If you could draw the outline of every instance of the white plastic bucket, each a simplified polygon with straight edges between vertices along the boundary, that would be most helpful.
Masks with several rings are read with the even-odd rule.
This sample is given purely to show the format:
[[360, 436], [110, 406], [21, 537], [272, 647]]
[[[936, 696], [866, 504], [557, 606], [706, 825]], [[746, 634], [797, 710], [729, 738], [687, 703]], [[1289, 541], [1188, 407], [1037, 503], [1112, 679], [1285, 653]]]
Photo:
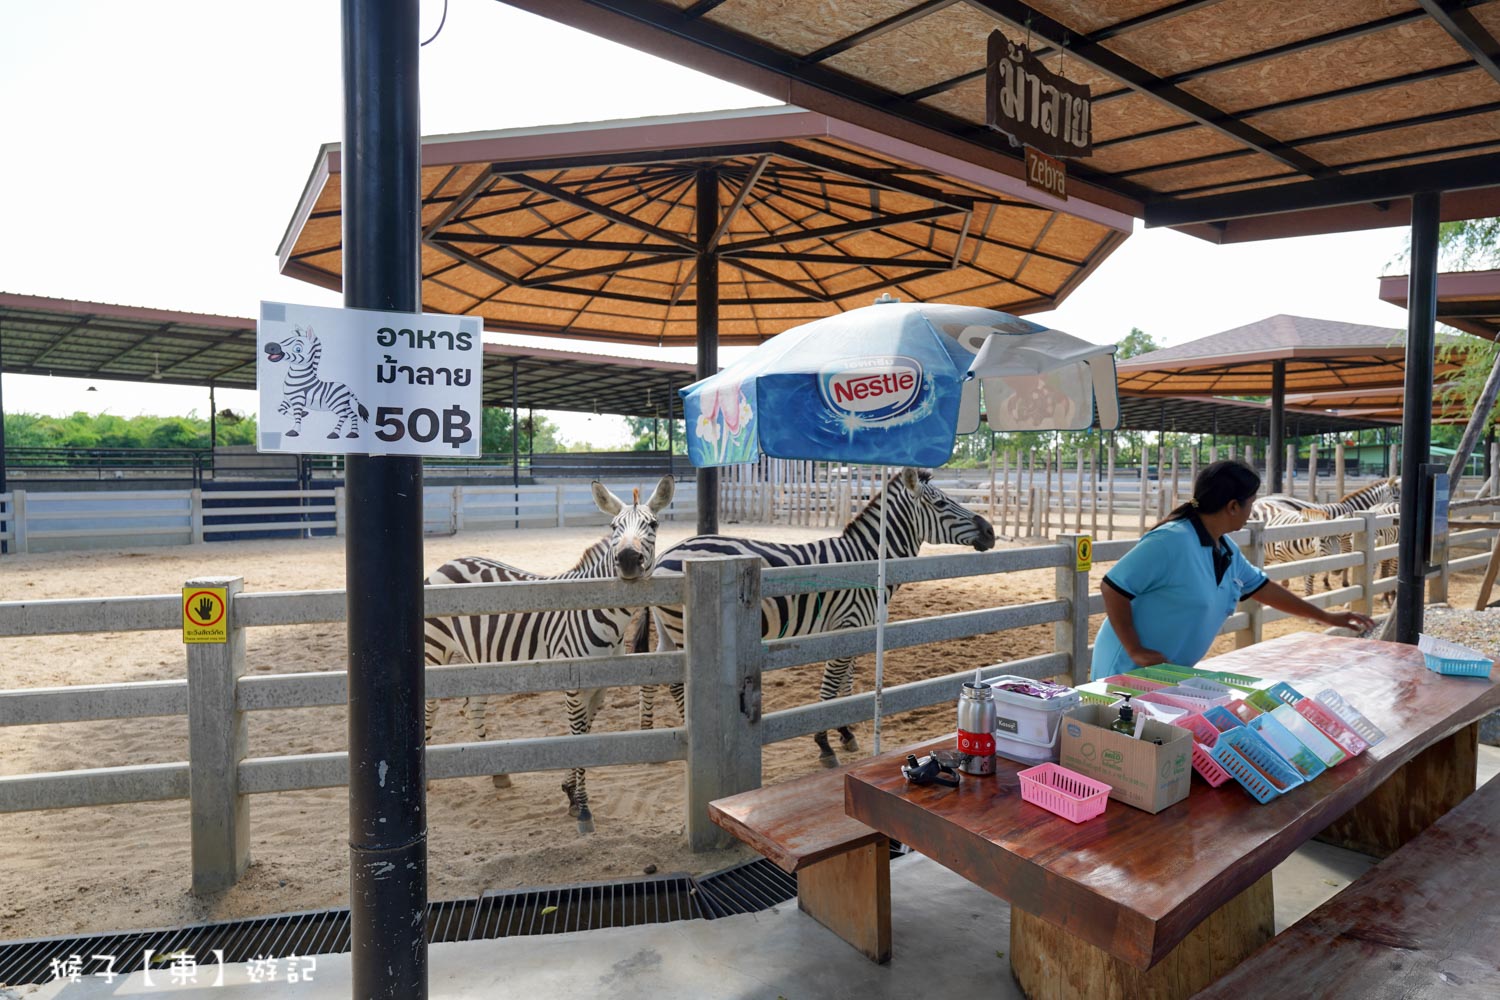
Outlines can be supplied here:
[[1046, 699], [1018, 692], [1002, 690], [999, 685], [1009, 682], [1036, 684], [1043, 682], [1012, 675], [990, 677], [986, 682], [993, 688], [996, 707], [995, 751], [1001, 757], [1023, 763], [1038, 763], [1057, 760], [1061, 718], [1066, 713], [1079, 705], [1082, 699], [1075, 690]]

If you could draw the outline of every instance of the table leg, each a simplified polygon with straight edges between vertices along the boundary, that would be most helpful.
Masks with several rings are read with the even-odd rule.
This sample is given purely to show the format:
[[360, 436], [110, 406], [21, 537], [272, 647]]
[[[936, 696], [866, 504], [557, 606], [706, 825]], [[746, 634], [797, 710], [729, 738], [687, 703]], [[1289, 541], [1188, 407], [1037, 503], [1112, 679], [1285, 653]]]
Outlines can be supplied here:
[[1271, 875], [1267, 875], [1212, 913], [1155, 965], [1143, 971], [1082, 940], [1058, 926], [1012, 906], [1011, 915], [1011, 964], [1014, 977], [1028, 1000], [1095, 1000], [1099, 998], [1127, 998], [1131, 1000], [1173, 1000], [1190, 997], [1235, 967], [1274, 935], [1274, 911]]
[[1426, 829], [1475, 790], [1477, 781], [1478, 722], [1429, 747], [1389, 777], [1378, 788], [1318, 835], [1319, 840], [1376, 857], [1385, 857]]
[[891, 938], [890, 842], [883, 837], [875, 842], [807, 866], [797, 872], [799, 908], [875, 962], [882, 964], [890, 960], [892, 951]]

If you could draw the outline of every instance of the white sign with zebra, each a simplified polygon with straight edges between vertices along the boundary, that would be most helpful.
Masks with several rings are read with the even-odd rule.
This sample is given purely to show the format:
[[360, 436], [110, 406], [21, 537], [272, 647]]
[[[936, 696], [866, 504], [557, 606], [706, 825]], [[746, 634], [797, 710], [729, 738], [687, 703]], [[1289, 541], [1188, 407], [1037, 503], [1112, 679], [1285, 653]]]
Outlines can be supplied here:
[[290, 453], [477, 456], [481, 454], [483, 349], [480, 318], [400, 313], [262, 302], [257, 332], [257, 379], [260, 396], [258, 451]]

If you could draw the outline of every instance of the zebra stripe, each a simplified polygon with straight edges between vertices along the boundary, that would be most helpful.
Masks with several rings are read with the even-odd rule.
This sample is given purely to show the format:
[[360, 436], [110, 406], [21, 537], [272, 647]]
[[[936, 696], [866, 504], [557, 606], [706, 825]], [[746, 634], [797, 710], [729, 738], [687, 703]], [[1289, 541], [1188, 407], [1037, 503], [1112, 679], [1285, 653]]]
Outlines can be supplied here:
[[[626, 607], [460, 616], [430, 617], [424, 622], [425, 660], [429, 664], [514, 662], [524, 660], [610, 656], [620, 652], [625, 630], [635, 609]], [[538, 575], [486, 557], [468, 557], [447, 562], [427, 577], [427, 584], [441, 584], [615, 578], [632, 581], [646, 578], [654, 567], [658, 513], [670, 503], [676, 488], [671, 477], [664, 477], [646, 504], [625, 504], [599, 483], [593, 483], [594, 499], [601, 510], [612, 516], [610, 534], [589, 547], [571, 569], [554, 576]], [[604, 688], [565, 691], [569, 733], [575, 735], [587, 734], [602, 703]], [[580, 832], [593, 832], [593, 821], [587, 798], [585, 769], [575, 767], [562, 785]], [[487, 696], [464, 698], [463, 711], [479, 741], [488, 739]], [[438, 702], [429, 699], [426, 708], [426, 737], [430, 743]], [[494, 784], [503, 788], [510, 783], [507, 775], [496, 775]]]
[[[969, 545], [982, 552], [993, 547], [995, 536], [989, 521], [968, 511], [930, 482], [928, 475], [906, 468], [848, 524], [841, 535], [802, 544], [783, 544], [716, 535], [691, 538], [662, 553], [658, 566], [680, 572], [685, 559], [709, 556], [755, 556], [767, 567], [817, 566], [877, 560], [880, 512], [888, 497], [886, 544], [889, 558], [915, 557], [923, 543]], [[868, 589], [821, 591], [766, 598], [762, 603], [762, 637], [769, 638], [807, 635], [874, 624], [877, 607], [876, 591]], [[827, 662], [819, 689], [820, 701], [849, 694], [853, 685], [853, 656]], [[652, 608], [660, 650], [681, 647], [683, 636], [683, 612], [681, 606]], [[645, 687], [641, 694], [642, 727], [652, 728], [655, 688]], [[824, 731], [814, 736], [822, 761], [831, 767], [839, 763]], [[635, 651], [644, 651], [647, 624], [643, 615], [632, 644]], [[838, 729], [845, 750], [857, 750], [857, 739], [848, 727]], [[683, 690], [679, 683], [670, 689], [681, 713]]]

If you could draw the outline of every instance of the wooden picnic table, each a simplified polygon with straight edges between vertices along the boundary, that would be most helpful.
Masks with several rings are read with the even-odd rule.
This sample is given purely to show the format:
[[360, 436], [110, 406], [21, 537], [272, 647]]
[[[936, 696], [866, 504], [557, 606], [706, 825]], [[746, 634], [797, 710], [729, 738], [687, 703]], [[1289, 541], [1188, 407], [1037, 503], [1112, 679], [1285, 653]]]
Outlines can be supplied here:
[[1388, 734], [1380, 745], [1261, 806], [1233, 781], [1215, 790], [1195, 780], [1189, 798], [1154, 815], [1111, 800], [1103, 817], [1077, 825], [1021, 800], [1017, 772], [1026, 766], [1001, 760], [995, 777], [965, 778], [958, 789], [907, 784], [894, 754], [865, 760], [845, 774], [847, 814], [938, 862], [1012, 903], [1010, 959], [1020, 987], [1031, 997], [1187, 997], [1230, 970], [1274, 934], [1270, 871], [1316, 835], [1373, 853], [1390, 854], [1475, 790], [1478, 720], [1500, 706], [1500, 685], [1484, 679], [1441, 677], [1427, 670], [1419, 650], [1407, 645], [1299, 633], [1235, 651], [1204, 664], [1229, 672], [1286, 680], [1307, 696], [1333, 686]]

